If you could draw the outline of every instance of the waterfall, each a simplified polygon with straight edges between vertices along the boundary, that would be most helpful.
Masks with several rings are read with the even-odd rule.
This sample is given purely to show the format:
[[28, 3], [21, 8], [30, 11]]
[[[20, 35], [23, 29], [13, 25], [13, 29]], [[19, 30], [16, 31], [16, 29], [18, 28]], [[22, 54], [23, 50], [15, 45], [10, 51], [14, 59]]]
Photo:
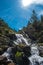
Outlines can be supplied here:
[[[22, 44], [22, 43], [28, 46], [30, 45], [31, 47], [31, 56], [27, 58], [30, 60], [30, 65], [43, 65], [43, 57], [39, 56], [39, 51], [38, 46], [34, 43], [35, 44], [29, 43], [28, 43], [27, 39], [25, 37], [24, 38], [22, 34], [15, 34], [17, 38], [17, 40], [13, 41], [16, 45]], [[12, 49], [10, 46], [4, 54], [2, 54], [2, 56], [6, 56], [8, 60], [9, 61], [13, 62], [13, 60], [11, 60], [10, 55], [12, 55], [12, 51], [11, 53]], [[31, 44], [32, 44], [32, 45], [31, 46]]]
[[27, 39], [22, 36], [24, 35], [20, 34], [15, 34], [17, 38], [17, 40], [15, 41], [13, 41], [17, 46], [20, 42], [22, 45], [22, 43], [26, 45], [30, 45], [30, 43], [28, 43]]
[[3, 53], [2, 56], [7, 57], [7, 61], [13, 62], [13, 59], [12, 61], [10, 57], [12, 54], [12, 49], [13, 48], [9, 47], [6, 52]]
[[29, 57], [29, 59], [31, 63], [31, 65], [43, 65], [43, 57], [40, 57], [39, 55], [39, 51], [37, 46], [33, 44], [31, 47], [31, 57]]

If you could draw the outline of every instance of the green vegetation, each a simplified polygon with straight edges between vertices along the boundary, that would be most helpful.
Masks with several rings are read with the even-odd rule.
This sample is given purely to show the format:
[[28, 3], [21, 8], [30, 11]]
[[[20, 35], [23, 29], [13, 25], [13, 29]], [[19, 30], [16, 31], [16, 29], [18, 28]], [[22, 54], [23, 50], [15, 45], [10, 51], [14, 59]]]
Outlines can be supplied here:
[[[6, 22], [2, 19], [0, 19], [0, 46], [3, 45], [12, 45], [13, 42], [12, 41], [10, 38], [12, 35], [10, 34], [14, 34], [15, 36], [16, 31], [11, 29], [7, 24], [8, 23], [4, 23]], [[11, 35], [10, 37], [8, 36]]]
[[22, 56], [22, 52], [17, 51], [16, 55], [15, 56], [16, 58], [17, 56], [17, 58]]
[[7, 34], [13, 33], [17, 31], [12, 30], [7, 24], [8, 23], [4, 23], [6, 22], [2, 19], [0, 19], [0, 34], [4, 35]]
[[43, 43], [43, 16], [41, 14], [40, 19], [38, 18], [36, 13], [33, 9], [32, 15], [28, 24], [27, 27], [25, 27], [21, 30], [18, 32], [21, 33], [24, 31], [26, 35], [27, 34], [29, 38], [33, 41], [35, 41], [39, 43]]

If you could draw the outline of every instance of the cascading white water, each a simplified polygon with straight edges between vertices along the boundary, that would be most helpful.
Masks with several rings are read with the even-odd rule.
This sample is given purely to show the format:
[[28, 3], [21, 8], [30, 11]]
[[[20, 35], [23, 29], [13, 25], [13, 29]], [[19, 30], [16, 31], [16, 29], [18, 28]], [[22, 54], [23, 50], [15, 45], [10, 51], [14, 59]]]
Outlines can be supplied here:
[[[22, 34], [15, 34], [17, 38], [17, 40], [13, 42], [17, 45], [20, 43], [23, 43], [24, 42], [26, 45], [31, 45], [29, 44], [28, 43], [28, 42], [26, 38], [24, 38]], [[23, 41], [23, 42], [22, 42], [22, 41]]]
[[31, 49], [31, 54], [33, 55], [37, 54], [35, 55], [39, 55], [38, 45], [37, 47], [36, 44], [32, 44]]
[[2, 56], [7, 57], [7, 61], [13, 62], [13, 59], [12, 61], [10, 57], [12, 54], [12, 49], [13, 48], [9, 47], [6, 52], [3, 53]]
[[[31, 43], [28, 43], [27, 39], [22, 36], [24, 35], [20, 34], [15, 34], [17, 38], [17, 40], [13, 41], [17, 46], [20, 42], [21, 45], [24, 41], [25, 44], [28, 45], [31, 45], [31, 55], [28, 59], [29, 59], [31, 63], [29, 64], [34, 65], [43, 65], [43, 57], [40, 57], [39, 54], [38, 46], [36, 44], [32, 44], [32, 46]], [[13, 60], [10, 60], [11, 49], [12, 48], [8, 48], [7, 51], [1, 56], [6, 56], [8, 58], [8, 62], [9, 60], [11, 61]], [[22, 41], [23, 41], [23, 42], [22, 42]]]
[[[31, 49], [31, 57], [29, 57], [31, 64], [32, 65], [43, 65], [43, 57], [40, 57], [39, 54], [38, 46], [34, 44], [32, 44]], [[17, 46], [19, 43], [22, 43], [22, 39], [24, 41], [26, 45], [31, 45], [31, 43], [28, 43], [27, 39], [22, 36], [24, 35], [20, 34], [16, 34], [17, 39], [18, 40], [14, 41]]]
[[31, 65], [43, 65], [43, 57], [40, 57], [39, 54], [38, 47], [36, 45], [32, 45], [31, 48], [31, 54], [32, 54], [30, 58], [29, 56], [29, 59], [31, 63]]

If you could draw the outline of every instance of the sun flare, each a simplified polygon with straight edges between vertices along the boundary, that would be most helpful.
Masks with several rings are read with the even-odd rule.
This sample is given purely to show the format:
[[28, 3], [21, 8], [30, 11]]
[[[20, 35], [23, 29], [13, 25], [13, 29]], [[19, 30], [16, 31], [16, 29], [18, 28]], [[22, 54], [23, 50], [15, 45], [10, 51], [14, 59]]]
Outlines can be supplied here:
[[29, 6], [33, 1], [34, 0], [22, 0], [22, 5], [25, 7]]

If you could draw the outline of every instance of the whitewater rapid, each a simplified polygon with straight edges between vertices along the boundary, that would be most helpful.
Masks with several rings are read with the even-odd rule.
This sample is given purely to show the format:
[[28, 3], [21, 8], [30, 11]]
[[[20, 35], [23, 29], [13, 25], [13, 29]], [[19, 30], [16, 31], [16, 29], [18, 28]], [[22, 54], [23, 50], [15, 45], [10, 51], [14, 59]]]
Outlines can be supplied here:
[[15, 34], [17, 38], [17, 40], [16, 41], [12, 41], [17, 45], [22, 44], [22, 43], [29, 46], [31, 43], [28, 43], [27, 39], [22, 36], [24, 35], [20, 34]]
[[43, 57], [39, 56], [39, 54], [38, 45], [37, 47], [34, 43], [31, 47], [31, 57], [29, 57], [29, 59], [31, 63], [31, 65], [43, 65]]
[[[23, 42], [27, 45], [29, 46], [30, 44], [31, 46], [31, 56], [27, 58], [30, 60], [30, 65], [43, 65], [43, 57], [39, 56], [39, 52], [38, 47], [35, 43], [33, 44], [28, 42], [26, 38], [24, 38], [22, 34], [15, 34], [17, 38], [17, 40], [13, 41], [16, 45], [22, 44]], [[9, 48], [7, 50], [2, 56], [6, 56], [9, 61], [12, 61], [10, 57], [10, 55], [12, 55], [11, 49], [12, 50], [9, 46]], [[31, 44], [32, 44], [33, 45], [31, 45]]]

